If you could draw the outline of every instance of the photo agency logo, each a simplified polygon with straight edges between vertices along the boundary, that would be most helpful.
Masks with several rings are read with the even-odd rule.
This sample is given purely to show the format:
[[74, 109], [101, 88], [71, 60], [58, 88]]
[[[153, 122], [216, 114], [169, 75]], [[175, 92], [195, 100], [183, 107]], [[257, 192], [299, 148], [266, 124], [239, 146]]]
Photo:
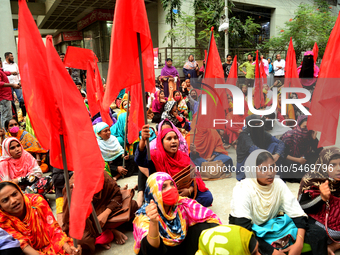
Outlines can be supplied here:
[[[289, 87], [282, 87], [280, 91], [281, 95], [281, 115], [283, 116], [287, 115], [287, 105], [294, 105], [305, 115], [311, 115], [310, 111], [302, 104], [309, 102], [311, 98], [311, 94], [309, 90], [303, 88]], [[226, 84], [215, 84], [215, 95], [221, 95], [217, 90], [222, 89], [229, 90], [231, 93], [233, 108], [233, 115], [245, 115], [245, 96], [241, 89], [234, 85]], [[253, 104], [253, 98], [250, 96], [247, 97], [247, 104], [250, 112], [257, 115], [263, 116], [267, 116], [275, 112], [277, 108], [278, 104], [278, 90], [275, 86], [272, 90], [272, 104], [264, 109], [256, 109]], [[242, 122], [234, 122], [230, 119], [225, 119], [215, 118], [212, 125], [214, 128], [218, 125], [230, 125], [230, 127], [237, 124], [249, 125], [251, 127], [261, 127], [264, 125], [264, 121], [269, 121], [273, 127], [275, 121], [279, 121], [278, 119], [274, 119], [266, 118], [262, 122], [260, 126], [256, 125], [252, 125], [251, 122], [256, 120], [251, 120], [247, 124], [245, 120]], [[208, 105], [207, 101], [207, 97], [210, 96], [216, 105], [219, 100], [221, 104], [222, 103], [220, 97], [218, 101], [214, 97], [211, 92], [207, 91], [209, 93], [201, 95], [201, 115], [205, 115], [210, 114]], [[290, 124], [289, 127], [294, 127], [297, 125], [297, 121], [294, 119], [286, 119], [281, 122], [282, 126], [287, 127], [286, 122], [295, 123], [294, 125]], [[286, 96], [292, 93], [298, 94], [302, 94], [306, 97], [302, 98], [289, 98]], [[253, 88], [249, 87], [248, 90], [248, 95], [253, 95]]]

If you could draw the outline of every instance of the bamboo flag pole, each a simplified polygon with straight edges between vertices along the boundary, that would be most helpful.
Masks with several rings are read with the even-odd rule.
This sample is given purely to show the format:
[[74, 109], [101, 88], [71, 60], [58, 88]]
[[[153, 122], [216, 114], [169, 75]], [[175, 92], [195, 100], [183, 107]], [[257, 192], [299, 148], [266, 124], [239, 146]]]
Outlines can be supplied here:
[[[138, 52], [139, 54], [140, 71], [142, 90], [143, 107], [144, 119], [145, 126], [147, 123], [147, 118], [146, 107], [145, 88], [144, 80], [143, 65], [142, 54], [141, 47], [141, 43], [140, 34], [138, 31], [137, 33]], [[146, 144], [147, 148], [147, 152], [148, 160], [151, 160], [150, 152], [149, 139], [147, 139]]]

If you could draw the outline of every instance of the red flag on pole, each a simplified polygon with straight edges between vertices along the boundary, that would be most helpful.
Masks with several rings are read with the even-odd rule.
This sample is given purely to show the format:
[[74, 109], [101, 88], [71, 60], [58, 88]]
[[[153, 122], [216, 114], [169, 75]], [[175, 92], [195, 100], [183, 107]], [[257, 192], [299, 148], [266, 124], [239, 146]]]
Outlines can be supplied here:
[[96, 93], [96, 86], [94, 68], [93, 69], [92, 64], [89, 62], [88, 61], [86, 84], [87, 92], [87, 96], [90, 112], [92, 117], [99, 113], [101, 109], [100, 108], [100, 104], [98, 103], [98, 99]]
[[66, 52], [64, 60], [64, 66], [78, 69], [87, 70], [87, 65], [88, 61], [95, 62], [97, 64], [98, 60], [95, 54], [92, 50], [88, 49], [70, 46], [68, 46]]
[[208, 49], [206, 65], [205, 73], [204, 78], [202, 84], [202, 97], [206, 98], [206, 102], [201, 103], [206, 106], [208, 114], [202, 115], [202, 109], [200, 106], [197, 124], [199, 127], [212, 128], [218, 128], [218, 126], [213, 127], [214, 119], [225, 119], [225, 113], [224, 109], [227, 108], [228, 110], [228, 100], [227, 95], [225, 89], [215, 89], [215, 84], [225, 84], [223, 69], [219, 54], [214, 37], [213, 32], [213, 26], [211, 29], [211, 35], [210, 44]]
[[312, 130], [321, 131], [321, 136], [318, 147], [335, 145], [340, 109], [340, 89], [338, 81], [340, 77], [340, 60], [339, 56], [340, 46], [340, 16], [338, 16], [336, 23], [330, 35], [322, 61], [317, 83], [313, 95], [310, 112], [311, 114], [308, 119], [307, 124], [308, 129]]
[[[265, 104], [263, 92], [263, 75], [260, 68], [260, 65], [264, 66], [263, 65], [262, 60], [259, 65], [258, 53], [258, 49], [256, 52], [255, 71], [255, 80], [254, 99], [254, 104], [257, 109], [261, 109], [260, 108], [265, 106]], [[263, 67], [263, 71], [264, 73], [264, 69]]]
[[[235, 55], [231, 68], [228, 75], [227, 83], [230, 84], [236, 85], [236, 83], [238, 76], [238, 70], [237, 59], [237, 55]], [[229, 82], [231, 83], [228, 83]]]
[[314, 63], [316, 63], [318, 57], [318, 53], [319, 49], [317, 44], [316, 41], [313, 48], [314, 58]]
[[[139, 84], [140, 87], [141, 81], [139, 60], [137, 38], [137, 32], [140, 33], [145, 85], [145, 91], [153, 92], [155, 88], [154, 59], [152, 41], [144, 0], [117, 0], [116, 3], [112, 31], [107, 85], [104, 97], [103, 104], [104, 109], [108, 109], [111, 104], [116, 98], [120, 90]], [[132, 95], [134, 99], [138, 96], [143, 96], [141, 95]], [[124, 70], [124, 75], [122, 75], [122, 67]], [[125, 68], [127, 64], [129, 62], [129, 67]]]

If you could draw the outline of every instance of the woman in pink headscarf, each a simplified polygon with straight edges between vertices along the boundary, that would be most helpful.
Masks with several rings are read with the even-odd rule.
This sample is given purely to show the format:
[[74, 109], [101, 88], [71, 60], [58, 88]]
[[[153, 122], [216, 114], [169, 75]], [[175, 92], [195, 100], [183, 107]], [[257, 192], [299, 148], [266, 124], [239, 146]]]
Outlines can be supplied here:
[[18, 139], [13, 137], [9, 138], [5, 139], [2, 145], [2, 154], [3, 154], [0, 158], [0, 181], [12, 181], [19, 185], [28, 180], [24, 180], [31, 176], [42, 178], [42, 172], [37, 162], [33, 156], [29, 153], [23, 149], [23, 147]]
[[306, 87], [307, 87], [307, 89], [313, 90], [316, 82], [316, 78], [318, 77], [319, 72], [319, 68], [314, 62], [314, 55], [313, 51], [308, 51], [304, 53], [303, 63], [302, 61], [302, 63], [297, 69], [298, 74], [302, 85]]

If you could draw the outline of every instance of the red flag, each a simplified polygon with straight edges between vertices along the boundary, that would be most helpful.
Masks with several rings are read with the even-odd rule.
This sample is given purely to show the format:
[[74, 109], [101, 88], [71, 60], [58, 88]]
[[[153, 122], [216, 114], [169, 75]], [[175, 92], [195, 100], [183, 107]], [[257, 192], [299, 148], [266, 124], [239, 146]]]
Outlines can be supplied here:
[[[137, 33], [140, 33], [143, 64], [143, 68], [145, 84], [145, 91], [153, 92], [155, 88], [154, 58], [152, 42], [144, 0], [117, 0], [116, 3], [112, 30], [108, 76], [106, 91], [104, 96], [103, 105], [104, 109], [108, 109], [111, 104], [116, 98], [120, 90], [141, 83], [141, 82], [138, 47], [137, 40]], [[134, 95], [134, 101], [137, 96], [142, 96], [141, 93], [140, 95]], [[124, 70], [124, 74], [122, 74], [122, 67]]]
[[78, 47], [68, 46], [66, 52], [64, 60], [64, 66], [78, 69], [87, 70], [87, 65], [88, 61], [95, 62], [97, 64], [98, 60], [95, 54], [92, 50], [88, 49], [80, 48]]
[[[237, 85], [236, 84], [236, 82], [235, 82], [238, 77], [238, 70], [237, 59], [237, 55], [235, 55], [230, 71], [229, 71], [227, 83], [229, 84]], [[228, 83], [229, 81], [229, 79], [231, 83]]]
[[316, 41], [313, 48], [314, 58], [314, 63], [316, 63], [318, 57], [318, 53], [319, 49], [317, 44]]
[[[92, 125], [82, 99], [76, 88], [72, 79], [61, 62], [57, 52], [53, 45], [52, 36], [47, 36], [46, 41], [47, 60], [49, 66], [51, 81], [51, 86], [54, 91], [54, 95], [62, 117], [62, 130], [64, 137], [66, 146], [66, 155], [71, 161], [71, 166], [74, 171], [75, 179], [74, 188], [72, 193], [70, 213], [70, 236], [80, 240], [83, 235], [85, 227], [85, 222], [89, 212], [91, 212], [91, 202], [94, 194], [100, 191], [103, 186], [103, 170], [105, 166], [96, 138], [94, 134]], [[77, 111], [73, 111], [70, 109], [77, 109]], [[77, 135], [74, 134], [76, 130]]]
[[88, 62], [86, 84], [87, 92], [87, 96], [90, 112], [92, 117], [95, 116], [99, 111], [100, 113], [100, 103], [99, 105], [97, 101], [96, 90], [96, 86], [94, 69], [91, 64], [92, 63]]
[[204, 50], [205, 54], [204, 62], [205, 60], [206, 62], [207, 56], [207, 50]]
[[[310, 111], [312, 115], [308, 119], [307, 123], [308, 129], [312, 130], [321, 131], [321, 137], [318, 147], [335, 145], [340, 109], [340, 89], [338, 81], [340, 77], [340, 60], [339, 56], [340, 46], [340, 16], [338, 16], [336, 23], [330, 35], [322, 61], [317, 83], [313, 95]], [[331, 79], [336, 78], [338, 79]]]
[[[265, 104], [263, 92], [263, 83], [262, 78], [263, 80], [263, 73], [261, 76], [260, 65], [264, 66], [263, 65], [262, 60], [259, 65], [258, 53], [258, 49], [256, 52], [255, 71], [255, 81], [254, 102], [255, 108], [260, 109], [260, 108], [265, 106]], [[264, 69], [263, 70], [264, 72]]]
[[207, 55], [206, 67], [205, 72], [204, 78], [202, 84], [202, 96], [205, 95], [206, 99], [207, 114], [202, 116], [202, 108], [200, 107], [198, 115], [197, 125], [200, 127], [210, 128], [220, 128], [217, 126], [213, 127], [214, 119], [225, 119], [225, 113], [224, 109], [228, 109], [228, 100], [225, 89], [215, 89], [215, 84], [224, 84], [224, 74], [219, 54], [214, 37], [213, 32], [213, 26], [210, 33], [212, 33], [210, 42], [209, 51]]

